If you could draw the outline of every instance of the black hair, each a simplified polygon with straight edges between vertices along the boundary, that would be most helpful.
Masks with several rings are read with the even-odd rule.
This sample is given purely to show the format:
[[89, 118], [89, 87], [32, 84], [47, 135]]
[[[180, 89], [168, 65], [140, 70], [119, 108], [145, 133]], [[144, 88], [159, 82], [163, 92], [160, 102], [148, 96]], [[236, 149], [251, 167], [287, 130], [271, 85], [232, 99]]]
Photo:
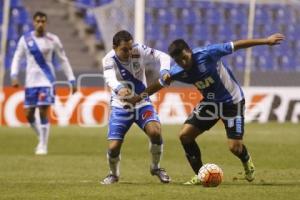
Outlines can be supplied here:
[[132, 36], [129, 32], [125, 30], [122, 30], [118, 32], [113, 36], [113, 46], [114, 48], [119, 46], [121, 42], [122, 41], [129, 42], [127, 41], [133, 40], [133, 38]]
[[175, 40], [169, 45], [168, 50], [169, 55], [173, 58], [176, 57], [181, 54], [183, 50], [186, 50], [191, 51], [191, 50], [188, 44], [182, 39], [177, 39]]
[[45, 17], [47, 20], [47, 16], [44, 12], [38, 11], [34, 13], [33, 18], [34, 19], [36, 19], [38, 17]]

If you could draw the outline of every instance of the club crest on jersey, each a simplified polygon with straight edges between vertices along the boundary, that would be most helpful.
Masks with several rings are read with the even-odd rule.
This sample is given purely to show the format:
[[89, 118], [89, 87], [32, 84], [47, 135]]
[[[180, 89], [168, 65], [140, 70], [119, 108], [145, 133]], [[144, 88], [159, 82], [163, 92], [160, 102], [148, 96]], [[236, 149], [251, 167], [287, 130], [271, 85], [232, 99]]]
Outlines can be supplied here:
[[150, 118], [153, 114], [151, 110], [146, 110], [142, 115], [142, 119], [144, 120]]
[[135, 71], [139, 70], [140, 66], [140, 63], [138, 62], [133, 62], [133, 68]]

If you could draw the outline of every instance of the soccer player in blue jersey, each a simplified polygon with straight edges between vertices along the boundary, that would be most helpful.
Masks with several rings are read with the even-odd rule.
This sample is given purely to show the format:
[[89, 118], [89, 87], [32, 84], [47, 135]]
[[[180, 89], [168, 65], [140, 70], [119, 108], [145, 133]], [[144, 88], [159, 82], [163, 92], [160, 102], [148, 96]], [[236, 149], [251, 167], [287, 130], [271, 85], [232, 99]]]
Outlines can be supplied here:
[[154, 93], [174, 81], [178, 81], [194, 85], [200, 91], [203, 96], [203, 100], [198, 104], [185, 122], [179, 134], [180, 140], [185, 152], [187, 159], [196, 175], [189, 181], [184, 184], [190, 185], [199, 184], [197, 174], [202, 165], [201, 154], [199, 146], [194, 139], [198, 136], [215, 125], [220, 118], [225, 126], [230, 151], [241, 160], [245, 171], [245, 179], [250, 182], [254, 180], [254, 174], [255, 168], [250, 155], [246, 147], [243, 142], [244, 128], [244, 107], [245, 103], [243, 91], [229, 68], [223, 65], [221, 58], [232, 53], [237, 50], [259, 45], [278, 45], [285, 37], [281, 34], [275, 34], [266, 38], [241, 40], [220, 44], [211, 45], [200, 48], [191, 49], [185, 41], [181, 39], [177, 39], [171, 43], [168, 49], [169, 53], [176, 63], [170, 70], [164, 72], [162, 77], [157, 83], [150, 86], [140, 95], [126, 101], [134, 104], [144, 98]]

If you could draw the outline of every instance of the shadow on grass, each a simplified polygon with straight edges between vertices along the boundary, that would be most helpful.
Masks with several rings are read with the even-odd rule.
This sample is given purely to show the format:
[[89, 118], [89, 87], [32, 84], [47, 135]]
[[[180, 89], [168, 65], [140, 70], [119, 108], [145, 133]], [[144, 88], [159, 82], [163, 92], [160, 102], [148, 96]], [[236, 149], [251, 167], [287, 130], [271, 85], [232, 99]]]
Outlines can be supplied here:
[[300, 181], [272, 181], [259, 180], [251, 182], [244, 181], [240, 181], [226, 182], [222, 183], [222, 185], [226, 185], [243, 186], [300, 186]]
[[[239, 186], [243, 187], [260, 186], [300, 186], [300, 181], [286, 181], [268, 182], [263, 180], [259, 180], [259, 181], [250, 182], [250, 183], [246, 181], [239, 181], [225, 182], [221, 183], [221, 186]], [[134, 182], [122, 181], [117, 184], [118, 185], [123, 185], [142, 186], [149, 186], [149, 185], [153, 186], [157, 185], [158, 186], [162, 186], [162, 185], [166, 186], [170, 185], [171, 186], [190, 187], [198, 187], [201, 185], [183, 185], [183, 182], [174, 182], [174, 181], [168, 184], [164, 184], [159, 182]]]

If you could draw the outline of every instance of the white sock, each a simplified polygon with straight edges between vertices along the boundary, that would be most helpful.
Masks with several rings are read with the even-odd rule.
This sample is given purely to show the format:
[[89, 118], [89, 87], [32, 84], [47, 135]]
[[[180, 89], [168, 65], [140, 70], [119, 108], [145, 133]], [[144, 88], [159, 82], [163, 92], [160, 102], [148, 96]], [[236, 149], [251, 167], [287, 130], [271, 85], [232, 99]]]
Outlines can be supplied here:
[[31, 128], [33, 129], [38, 137], [39, 138], [41, 131], [39, 124], [35, 122], [31, 123], [30, 124]]
[[41, 131], [40, 138], [40, 143], [42, 146], [46, 146], [47, 148], [48, 143], [49, 133], [50, 127], [49, 123], [45, 124], [41, 124], [40, 127]]
[[120, 165], [121, 156], [120, 155], [114, 158], [110, 157], [108, 153], [107, 156], [107, 158], [110, 170], [110, 174], [114, 175], [118, 177], [119, 177], [120, 173], [119, 167]]
[[159, 145], [157, 144], [153, 144], [150, 142], [149, 144], [150, 152], [152, 156], [152, 162], [151, 167], [152, 169], [156, 169], [160, 168], [160, 165], [159, 164], [162, 156], [163, 148], [163, 144]]

